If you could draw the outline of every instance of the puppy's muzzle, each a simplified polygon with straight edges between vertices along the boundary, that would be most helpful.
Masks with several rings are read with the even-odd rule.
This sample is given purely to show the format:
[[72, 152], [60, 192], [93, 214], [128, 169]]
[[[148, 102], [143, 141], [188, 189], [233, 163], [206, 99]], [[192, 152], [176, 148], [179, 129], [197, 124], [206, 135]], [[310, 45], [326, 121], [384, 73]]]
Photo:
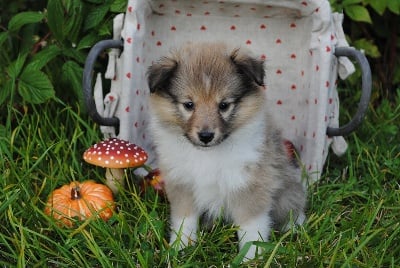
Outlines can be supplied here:
[[214, 138], [215, 135], [214, 132], [204, 131], [200, 131], [202, 132], [198, 132], [198, 137], [200, 141], [206, 145], [211, 142]]

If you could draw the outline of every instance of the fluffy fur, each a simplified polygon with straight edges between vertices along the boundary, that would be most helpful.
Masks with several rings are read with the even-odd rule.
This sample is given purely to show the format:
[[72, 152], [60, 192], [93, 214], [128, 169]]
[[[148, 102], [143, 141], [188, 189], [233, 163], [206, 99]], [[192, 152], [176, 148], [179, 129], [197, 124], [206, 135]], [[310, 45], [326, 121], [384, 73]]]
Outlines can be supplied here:
[[[166, 192], [171, 206], [171, 243], [179, 240], [182, 247], [196, 240], [199, 218], [202, 214], [212, 218], [222, 215], [228, 220], [239, 226], [238, 236], [240, 249], [247, 242], [256, 240], [267, 241], [271, 226], [282, 226], [288, 222], [290, 213], [294, 218], [296, 223], [300, 224], [304, 221], [305, 191], [301, 181], [300, 169], [288, 158], [280, 132], [275, 126], [269, 114], [263, 89], [264, 71], [263, 62], [255, 59], [240, 49], [229, 49], [226, 45], [219, 43], [188, 44], [154, 63], [148, 70], [148, 80], [151, 93], [151, 127], [156, 145], [161, 173], [165, 181]], [[246, 256], [251, 259], [256, 255], [257, 249], [253, 246]]]

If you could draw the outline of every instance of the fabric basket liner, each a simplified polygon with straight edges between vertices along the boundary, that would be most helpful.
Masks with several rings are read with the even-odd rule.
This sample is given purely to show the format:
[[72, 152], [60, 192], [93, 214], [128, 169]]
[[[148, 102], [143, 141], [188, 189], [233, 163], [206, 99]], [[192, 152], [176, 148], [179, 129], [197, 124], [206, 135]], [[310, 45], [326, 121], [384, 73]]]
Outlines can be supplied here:
[[[102, 96], [101, 77], [99, 73], [95, 88], [95, 98], [97, 110], [105, 117], [117, 116], [120, 120], [119, 138], [128, 140], [141, 146], [149, 153], [149, 164], [154, 167], [158, 166], [151, 136], [147, 131], [149, 90], [147, 84], [146, 72], [151, 63], [168, 54], [171, 50], [187, 42], [206, 42], [223, 41], [232, 46], [250, 50], [255, 57], [265, 60], [265, 90], [270, 108], [286, 139], [290, 140], [297, 149], [310, 183], [319, 180], [330, 146], [338, 156], [346, 151], [347, 145], [342, 137], [328, 137], [326, 133], [327, 127], [339, 127], [339, 101], [336, 88], [338, 72], [343, 80], [354, 71], [354, 66], [346, 57], [336, 58], [334, 54], [336, 46], [348, 46], [342, 30], [342, 14], [332, 13], [328, 1], [321, 0], [305, 1], [188, 1], [182, 0], [162, 1], [130, 0], [125, 14], [118, 15], [114, 21], [114, 39], [124, 39], [123, 52], [113, 48], [109, 54], [109, 62], [105, 78], [111, 79], [111, 87], [106, 97]], [[105, 138], [115, 136], [116, 130], [112, 127], [101, 126]]]

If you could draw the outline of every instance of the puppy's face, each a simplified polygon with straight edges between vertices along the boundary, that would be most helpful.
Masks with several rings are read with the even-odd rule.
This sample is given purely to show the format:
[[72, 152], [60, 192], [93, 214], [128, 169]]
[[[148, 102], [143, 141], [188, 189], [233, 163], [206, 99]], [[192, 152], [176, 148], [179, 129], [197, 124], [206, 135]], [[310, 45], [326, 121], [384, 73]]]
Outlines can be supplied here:
[[256, 113], [264, 103], [264, 94], [261, 89], [263, 84], [264, 74], [263, 62], [254, 59], [237, 49], [229, 51], [223, 44], [203, 44], [199, 45], [188, 45], [155, 63], [149, 68], [148, 79], [150, 90], [152, 94], [151, 99], [152, 108], [162, 126], [186, 137], [194, 146], [207, 147], [218, 145]]

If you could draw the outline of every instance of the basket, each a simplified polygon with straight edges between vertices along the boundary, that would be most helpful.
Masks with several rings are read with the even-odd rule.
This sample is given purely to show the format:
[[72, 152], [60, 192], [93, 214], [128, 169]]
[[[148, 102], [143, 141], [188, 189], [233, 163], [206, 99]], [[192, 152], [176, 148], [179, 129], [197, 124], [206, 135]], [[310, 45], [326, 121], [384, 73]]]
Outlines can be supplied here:
[[[148, 120], [148, 106], [149, 90], [147, 84], [146, 71], [152, 62], [165, 55], [173, 48], [181, 45], [186, 42], [215, 41], [223, 41], [235, 46], [248, 48], [257, 57], [264, 60], [266, 73], [265, 84], [268, 103], [278, 123], [283, 131], [284, 138], [290, 140], [297, 149], [309, 183], [319, 180], [329, 149], [339, 156], [347, 150], [347, 144], [343, 137], [353, 131], [361, 122], [367, 109], [371, 91], [371, 75], [369, 65], [363, 53], [349, 46], [345, 39], [342, 27], [343, 14], [332, 13], [328, 0], [292, 0], [270, 1], [266, 0], [218, 1], [196, 1], [175, 0], [163, 1], [129, 0], [126, 13], [114, 17], [114, 39], [101, 41], [92, 48], [86, 61], [83, 80], [84, 96], [90, 116], [98, 123], [105, 138], [116, 136], [139, 145], [149, 153], [149, 165], [156, 167], [157, 161], [151, 136], [147, 134]], [[350, 57], [360, 65], [362, 73], [362, 93], [356, 114], [346, 125], [339, 126], [339, 99], [337, 91], [338, 78], [344, 79], [355, 70]], [[109, 48], [107, 72], [103, 75], [93, 73], [93, 67], [99, 54]], [[111, 79], [111, 86], [103, 97], [102, 79]]]

